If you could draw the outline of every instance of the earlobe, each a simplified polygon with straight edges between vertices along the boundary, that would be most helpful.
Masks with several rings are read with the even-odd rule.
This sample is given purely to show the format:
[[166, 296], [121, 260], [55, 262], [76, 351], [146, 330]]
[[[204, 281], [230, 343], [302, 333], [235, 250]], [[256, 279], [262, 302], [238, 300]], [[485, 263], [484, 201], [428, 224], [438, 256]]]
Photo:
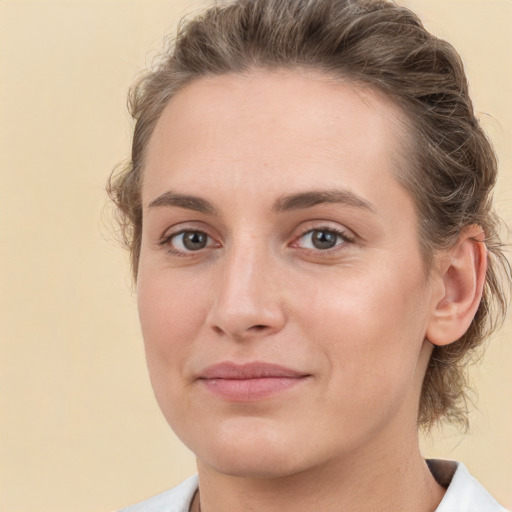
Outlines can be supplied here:
[[461, 235], [457, 243], [446, 252], [441, 275], [444, 290], [442, 298], [436, 303], [429, 322], [426, 334], [426, 338], [434, 345], [447, 345], [459, 339], [468, 329], [475, 315], [481, 300], [487, 267], [487, 250], [484, 240], [484, 234], [480, 226], [469, 226]]

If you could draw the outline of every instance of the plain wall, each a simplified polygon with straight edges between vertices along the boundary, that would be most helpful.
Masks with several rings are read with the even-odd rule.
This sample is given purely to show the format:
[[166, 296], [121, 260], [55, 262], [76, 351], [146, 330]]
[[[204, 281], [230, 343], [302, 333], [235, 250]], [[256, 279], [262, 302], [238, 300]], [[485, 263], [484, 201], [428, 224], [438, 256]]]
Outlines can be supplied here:
[[[48, 1], [0, 0], [0, 509], [5, 512], [106, 512], [150, 496], [179, 482], [195, 470], [193, 457], [170, 432], [155, 403], [147, 376], [127, 256], [116, 244], [111, 230], [104, 186], [110, 170], [129, 154], [131, 122], [125, 108], [126, 92], [132, 80], [162, 47], [162, 40], [184, 13], [194, 12], [207, 2], [130, 0]], [[476, 111], [493, 139], [500, 159], [501, 175], [496, 194], [498, 209], [512, 223], [512, 2], [508, 0], [414, 0], [401, 2], [422, 14], [427, 27], [456, 45], [467, 65]], [[479, 391], [478, 408], [471, 414], [472, 433], [464, 436], [448, 429], [423, 442], [425, 454], [460, 459], [503, 504], [512, 508], [512, 361], [512, 323], [508, 320], [503, 331], [492, 339], [483, 363], [471, 373]]]

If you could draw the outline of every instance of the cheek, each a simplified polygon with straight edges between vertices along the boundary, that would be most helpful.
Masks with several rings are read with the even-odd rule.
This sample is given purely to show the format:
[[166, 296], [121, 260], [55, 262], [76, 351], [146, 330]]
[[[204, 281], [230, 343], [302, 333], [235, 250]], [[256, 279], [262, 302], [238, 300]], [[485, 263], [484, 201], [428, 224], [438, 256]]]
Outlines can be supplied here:
[[303, 313], [299, 317], [308, 318], [308, 334], [322, 350], [332, 373], [332, 384], [342, 395], [347, 390], [366, 401], [404, 393], [413, 379], [426, 328], [425, 301], [425, 283], [421, 272], [404, 272], [374, 265], [373, 270], [358, 274], [348, 272], [337, 279], [332, 279], [323, 286], [317, 286], [306, 294], [311, 299], [302, 303]]
[[187, 418], [190, 388], [186, 372], [187, 364], [197, 347], [194, 342], [198, 337], [198, 332], [204, 324], [204, 288], [196, 288], [187, 279], [179, 280], [169, 272], [156, 269], [152, 270], [144, 269], [140, 272], [137, 287], [138, 307], [149, 375], [155, 397], [165, 418], [174, 430], [178, 431], [183, 418]]
[[164, 272], [143, 271], [139, 276], [137, 287], [137, 295], [139, 315], [146, 353], [148, 367], [155, 390], [167, 384], [170, 379], [179, 378], [184, 363], [193, 349], [193, 342], [197, 335], [198, 330], [204, 325], [203, 288], [194, 286], [186, 280], [182, 282], [174, 277], [166, 276]]

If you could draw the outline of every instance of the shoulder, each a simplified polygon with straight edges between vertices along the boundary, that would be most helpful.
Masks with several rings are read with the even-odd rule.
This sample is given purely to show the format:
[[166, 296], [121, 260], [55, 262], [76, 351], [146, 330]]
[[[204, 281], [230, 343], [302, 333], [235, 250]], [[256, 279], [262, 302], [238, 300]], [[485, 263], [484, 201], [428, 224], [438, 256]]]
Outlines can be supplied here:
[[447, 488], [446, 492], [441, 502], [435, 512], [507, 512], [505, 508], [498, 503], [470, 473], [462, 463], [454, 461], [440, 460], [430, 459], [427, 462], [432, 473], [438, 482]]
[[193, 497], [198, 487], [198, 477], [196, 475], [189, 478], [177, 486], [171, 489], [146, 500], [139, 503], [120, 510], [119, 512], [188, 512]]

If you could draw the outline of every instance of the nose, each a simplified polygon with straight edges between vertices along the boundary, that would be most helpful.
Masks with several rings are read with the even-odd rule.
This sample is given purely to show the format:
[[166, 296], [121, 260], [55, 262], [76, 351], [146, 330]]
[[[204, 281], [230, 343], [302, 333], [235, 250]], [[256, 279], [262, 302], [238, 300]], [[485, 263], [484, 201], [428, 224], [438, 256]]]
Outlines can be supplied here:
[[242, 244], [238, 248], [227, 252], [221, 259], [216, 278], [216, 288], [214, 292], [214, 299], [206, 320], [207, 326], [214, 330], [218, 335], [225, 336], [237, 341], [242, 341], [267, 336], [279, 332], [284, 326], [286, 322], [286, 315], [278, 275], [279, 270], [272, 255], [263, 248], [255, 249], [253, 244], [248, 248]]

